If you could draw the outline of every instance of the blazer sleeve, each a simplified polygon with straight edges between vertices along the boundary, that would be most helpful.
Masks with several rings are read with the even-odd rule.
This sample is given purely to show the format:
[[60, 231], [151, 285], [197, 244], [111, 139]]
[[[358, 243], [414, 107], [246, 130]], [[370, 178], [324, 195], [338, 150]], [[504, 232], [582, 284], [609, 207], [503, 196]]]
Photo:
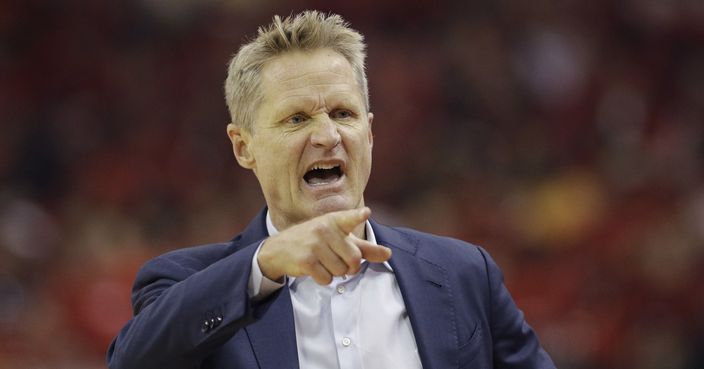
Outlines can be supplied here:
[[258, 246], [257, 242], [203, 267], [202, 262], [189, 257], [188, 253], [167, 254], [149, 261], [138, 273], [133, 290], [132, 302], [134, 315], [108, 347], [107, 358], [108, 368], [115, 369], [169, 368], [174, 369], [198, 369], [203, 359], [234, 335], [237, 331], [253, 321], [253, 309], [247, 293], [252, 258]]
[[485, 261], [488, 274], [488, 279], [490, 294], [490, 326], [492, 339], [494, 368], [501, 369], [554, 369], [555, 365], [539, 343], [538, 337], [526, 321], [523, 312], [517, 307], [504, 283], [503, 273], [485, 250], [479, 248]]

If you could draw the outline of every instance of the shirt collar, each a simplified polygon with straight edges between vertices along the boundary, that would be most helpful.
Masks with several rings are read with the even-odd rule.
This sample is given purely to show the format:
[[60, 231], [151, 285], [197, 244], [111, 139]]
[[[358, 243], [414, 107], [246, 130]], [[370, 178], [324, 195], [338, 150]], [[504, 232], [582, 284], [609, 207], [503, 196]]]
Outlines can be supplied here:
[[[274, 225], [270, 217], [270, 213], [267, 208], [266, 215], [266, 225], [269, 236], [274, 236], [279, 233], [278, 229]], [[371, 223], [367, 220], [365, 223], [365, 233], [367, 241], [377, 245], [376, 239]], [[393, 269], [386, 260], [383, 264], [389, 272], [393, 272]], [[366, 259], [362, 259], [362, 263], [366, 263]], [[293, 277], [289, 277], [289, 281], [293, 279]]]

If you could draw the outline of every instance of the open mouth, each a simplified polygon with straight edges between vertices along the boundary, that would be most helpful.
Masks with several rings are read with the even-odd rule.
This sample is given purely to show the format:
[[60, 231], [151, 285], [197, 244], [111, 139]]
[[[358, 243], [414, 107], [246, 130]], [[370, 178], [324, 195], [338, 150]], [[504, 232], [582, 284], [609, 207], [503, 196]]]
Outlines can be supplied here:
[[316, 186], [317, 185], [323, 185], [335, 182], [341, 178], [343, 174], [341, 167], [338, 165], [329, 165], [319, 164], [321, 165], [316, 165], [303, 176], [304, 180], [310, 185]]

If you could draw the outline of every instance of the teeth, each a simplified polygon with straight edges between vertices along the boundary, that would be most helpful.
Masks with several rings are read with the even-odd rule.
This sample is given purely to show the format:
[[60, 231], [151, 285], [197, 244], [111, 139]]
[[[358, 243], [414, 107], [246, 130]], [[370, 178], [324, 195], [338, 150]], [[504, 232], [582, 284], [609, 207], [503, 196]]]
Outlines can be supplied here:
[[338, 165], [326, 164], [318, 164], [313, 166], [312, 170], [326, 170], [335, 168]]

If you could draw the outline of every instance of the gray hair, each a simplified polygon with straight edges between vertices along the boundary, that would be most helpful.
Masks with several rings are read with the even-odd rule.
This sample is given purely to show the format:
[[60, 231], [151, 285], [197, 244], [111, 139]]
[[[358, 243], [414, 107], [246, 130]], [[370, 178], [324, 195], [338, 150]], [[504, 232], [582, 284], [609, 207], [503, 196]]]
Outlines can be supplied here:
[[309, 51], [328, 48], [342, 55], [351, 65], [368, 111], [370, 106], [367, 81], [365, 69], [366, 46], [360, 33], [353, 29], [339, 15], [322, 13], [317, 11], [306, 11], [282, 19], [278, 15], [273, 18], [273, 22], [267, 26], [259, 27], [258, 34], [255, 39], [243, 45], [230, 61], [225, 86], [225, 96], [232, 123], [251, 132], [254, 125], [254, 115], [263, 97], [260, 88], [260, 72], [267, 62], [284, 53], [295, 50]]

